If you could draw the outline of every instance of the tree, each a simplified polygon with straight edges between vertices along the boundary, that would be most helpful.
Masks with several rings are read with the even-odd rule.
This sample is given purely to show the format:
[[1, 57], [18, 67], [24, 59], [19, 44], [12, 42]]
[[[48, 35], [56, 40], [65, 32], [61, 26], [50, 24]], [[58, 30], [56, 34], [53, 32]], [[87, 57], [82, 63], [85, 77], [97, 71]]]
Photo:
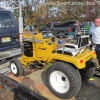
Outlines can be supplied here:
[[100, 4], [99, 6], [97, 2], [94, 1], [96, 0], [88, 0], [88, 2], [92, 2], [94, 4], [86, 6], [88, 7], [87, 12], [85, 17], [85, 21], [94, 21], [95, 17], [99, 15], [100, 13]]
[[[39, 0], [3, 0], [6, 2], [6, 6], [7, 5], [13, 8], [16, 7], [18, 7], [19, 3], [22, 7], [22, 13], [24, 20], [24, 21], [28, 23], [28, 20], [30, 23], [30, 19], [32, 23], [33, 21], [33, 16], [34, 18], [33, 13], [33, 9], [36, 9], [36, 6], [39, 2]], [[15, 11], [14, 9], [14, 14], [18, 17], [19, 16], [18, 9], [16, 9]], [[8, 4], [9, 4], [10, 5], [8, 5]]]
[[[24, 20], [26, 23], [30, 22], [35, 23], [39, 25], [40, 24], [45, 24], [52, 21], [57, 21], [62, 22], [72, 20], [79, 20], [80, 22], [91, 20], [91, 22], [94, 18], [96, 16], [100, 13], [100, 9], [98, 11], [98, 8], [100, 8], [100, 5], [99, 6], [96, 2], [95, 4], [96, 5], [86, 5], [87, 1], [90, 2], [95, 2], [94, 0], [80, 0], [82, 1], [78, 0], [58, 0], [60, 1], [54, 0], [43, 0], [43, 4], [41, 0], [41, 3], [40, 0], [5, 0], [8, 4], [6, 5], [10, 4], [8, 5], [12, 7], [17, 7], [19, 3], [20, 4], [22, 5], [22, 8]], [[14, 15], [18, 17], [18, 10], [14, 10]]]
[[[59, 13], [62, 18], [63, 21], [72, 20], [76, 20], [83, 21], [84, 17], [85, 13], [86, 15], [87, 6], [85, 6], [84, 2], [88, 1], [86, 0], [81, 0], [81, 3], [80, 0], [60, 0], [59, 5], [57, 6]], [[55, 2], [56, 2], [56, 0], [52, 0]], [[64, 5], [65, 4], [67, 5]]]

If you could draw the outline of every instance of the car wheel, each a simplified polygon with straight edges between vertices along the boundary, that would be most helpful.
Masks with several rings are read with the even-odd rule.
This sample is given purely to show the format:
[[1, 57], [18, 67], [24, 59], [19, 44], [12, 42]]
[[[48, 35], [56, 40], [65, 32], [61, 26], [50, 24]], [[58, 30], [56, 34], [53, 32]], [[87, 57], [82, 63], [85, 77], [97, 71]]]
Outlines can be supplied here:
[[64, 38], [65, 37], [65, 33], [63, 31], [59, 31], [61, 32], [58, 32], [58, 37], [60, 38]]

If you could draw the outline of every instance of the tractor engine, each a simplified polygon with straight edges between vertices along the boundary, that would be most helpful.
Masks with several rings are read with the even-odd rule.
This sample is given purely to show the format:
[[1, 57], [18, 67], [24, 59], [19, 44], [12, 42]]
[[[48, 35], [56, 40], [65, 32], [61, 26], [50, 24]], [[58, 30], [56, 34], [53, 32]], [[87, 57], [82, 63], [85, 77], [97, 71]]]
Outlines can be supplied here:
[[24, 41], [24, 55], [28, 57], [33, 57], [33, 49], [32, 42], [26, 41]]

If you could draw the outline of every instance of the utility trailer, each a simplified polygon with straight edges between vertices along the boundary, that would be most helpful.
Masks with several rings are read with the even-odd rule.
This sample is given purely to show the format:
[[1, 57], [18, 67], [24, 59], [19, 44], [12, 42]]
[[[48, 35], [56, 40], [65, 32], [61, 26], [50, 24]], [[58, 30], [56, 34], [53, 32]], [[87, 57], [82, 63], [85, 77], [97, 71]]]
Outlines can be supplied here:
[[[30, 100], [34, 97], [38, 98], [40, 100], [62, 100], [51, 93], [46, 86], [46, 83], [44, 79], [43, 79], [45, 75], [45, 72], [42, 71], [44, 70], [37, 67], [33, 69], [29, 70], [28, 68], [26, 69], [25, 70], [25, 75], [20, 77], [15, 77], [10, 71], [8, 66], [9, 64], [9, 62], [7, 63], [2, 64], [3, 67], [4, 65], [6, 70], [4, 72], [4, 69], [1, 69], [0, 72], [1, 70], [0, 75], [0, 85], [5, 88], [6, 88], [14, 93], [14, 95], [22, 99], [23, 100]], [[63, 99], [66, 100], [77, 100], [74, 97], [70, 99]], [[28, 99], [27, 94], [31, 95], [30, 96]], [[1, 73], [2, 72], [4, 73]]]

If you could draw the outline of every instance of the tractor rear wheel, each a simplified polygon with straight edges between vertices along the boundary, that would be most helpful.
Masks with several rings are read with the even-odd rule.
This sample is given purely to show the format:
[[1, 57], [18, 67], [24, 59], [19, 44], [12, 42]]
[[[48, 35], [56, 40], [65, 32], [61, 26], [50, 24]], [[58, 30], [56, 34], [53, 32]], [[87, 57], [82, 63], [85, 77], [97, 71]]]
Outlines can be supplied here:
[[59, 62], [55, 62], [49, 69], [47, 69], [46, 75], [47, 85], [51, 92], [60, 98], [65, 99], [71, 98], [72, 97], [78, 93], [81, 87], [81, 77], [78, 70], [76, 69], [71, 65], [67, 63], [58, 61]]
[[86, 66], [87, 67], [81, 70], [80, 71], [81, 76], [83, 80], [83, 81], [87, 81], [89, 78], [93, 77], [94, 72], [95, 74], [96, 65], [93, 61], [89, 60], [91, 61], [87, 61]]
[[22, 67], [22, 65], [18, 59], [16, 58], [15, 58], [11, 60], [10, 63], [10, 67], [11, 71], [14, 75], [18, 77], [23, 75], [24, 71]]

